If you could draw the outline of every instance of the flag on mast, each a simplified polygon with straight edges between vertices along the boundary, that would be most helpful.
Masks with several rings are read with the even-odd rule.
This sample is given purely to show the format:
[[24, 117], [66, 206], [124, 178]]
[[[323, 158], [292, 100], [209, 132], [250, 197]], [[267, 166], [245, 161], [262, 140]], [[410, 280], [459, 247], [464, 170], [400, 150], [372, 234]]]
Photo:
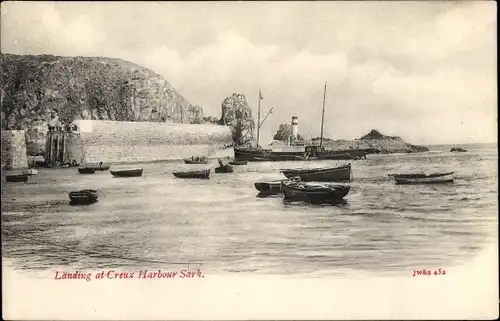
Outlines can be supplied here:
[[263, 100], [263, 97], [260, 90], [259, 91], [259, 99], [262, 100]]

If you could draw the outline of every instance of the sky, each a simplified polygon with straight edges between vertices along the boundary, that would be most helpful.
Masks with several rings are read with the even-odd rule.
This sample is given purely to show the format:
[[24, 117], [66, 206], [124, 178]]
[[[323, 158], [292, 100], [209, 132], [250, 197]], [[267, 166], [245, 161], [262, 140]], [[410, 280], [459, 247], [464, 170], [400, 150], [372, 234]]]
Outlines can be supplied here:
[[30, 54], [50, 54], [66, 56], [99, 56], [124, 59], [151, 69], [165, 78], [191, 103], [203, 107], [205, 116], [220, 116], [222, 99], [237, 92], [245, 95], [256, 117], [259, 88], [264, 98], [261, 102], [262, 118], [273, 105], [273, 111], [261, 128], [261, 142], [270, 141], [281, 123], [290, 123], [293, 115], [299, 118], [299, 132], [306, 138], [320, 136], [323, 89], [326, 81], [325, 118], [324, 136], [335, 139], [355, 139], [375, 128], [387, 135], [398, 135], [408, 142], [418, 144], [497, 142], [496, 25], [496, 1], [357, 2], [281, 2], [1, 2], [1, 49], [3, 53]]

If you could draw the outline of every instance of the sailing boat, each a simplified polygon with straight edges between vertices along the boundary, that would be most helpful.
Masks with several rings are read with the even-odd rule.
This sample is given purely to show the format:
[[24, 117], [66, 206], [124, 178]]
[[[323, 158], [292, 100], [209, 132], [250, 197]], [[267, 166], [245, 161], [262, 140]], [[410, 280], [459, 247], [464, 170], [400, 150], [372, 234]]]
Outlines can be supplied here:
[[261, 111], [260, 104], [263, 97], [259, 89], [258, 106], [257, 133], [257, 139], [255, 147], [234, 147], [235, 160], [240, 161], [266, 161], [270, 160], [268, 155], [271, 153], [271, 149], [263, 149], [259, 146], [260, 132], [260, 128], [269, 115], [272, 111], [272, 107], [261, 124], [260, 117], [260, 113]]
[[335, 150], [326, 150], [324, 146], [323, 147], [324, 119], [325, 108], [326, 94], [327, 82], [325, 81], [324, 89], [324, 93], [322, 105], [323, 106], [322, 111], [321, 130], [320, 143], [319, 148], [317, 148], [314, 154], [318, 159], [338, 160], [350, 160], [357, 159], [366, 158], [367, 151], [360, 149], [339, 150], [333, 151]]

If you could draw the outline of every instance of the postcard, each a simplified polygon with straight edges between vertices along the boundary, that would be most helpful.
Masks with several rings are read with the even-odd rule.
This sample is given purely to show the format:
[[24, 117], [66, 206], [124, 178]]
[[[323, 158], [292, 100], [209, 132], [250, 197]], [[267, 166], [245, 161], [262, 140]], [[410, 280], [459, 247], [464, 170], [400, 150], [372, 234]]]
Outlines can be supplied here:
[[93, 2], [6, 2], [1, 3], [1, 148], [2, 171], [1, 184], [3, 318], [11, 320], [349, 320], [498, 319], [498, 198], [496, 1], [333, 1]]

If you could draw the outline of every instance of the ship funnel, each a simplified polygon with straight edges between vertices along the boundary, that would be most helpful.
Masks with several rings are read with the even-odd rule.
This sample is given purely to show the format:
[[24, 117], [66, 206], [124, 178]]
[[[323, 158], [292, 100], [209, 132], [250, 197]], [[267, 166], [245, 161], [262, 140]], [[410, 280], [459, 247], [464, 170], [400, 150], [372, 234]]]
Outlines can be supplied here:
[[295, 141], [297, 139], [298, 135], [298, 118], [297, 116], [293, 116], [292, 119], [291, 127], [292, 131], [291, 136], [292, 141]]

